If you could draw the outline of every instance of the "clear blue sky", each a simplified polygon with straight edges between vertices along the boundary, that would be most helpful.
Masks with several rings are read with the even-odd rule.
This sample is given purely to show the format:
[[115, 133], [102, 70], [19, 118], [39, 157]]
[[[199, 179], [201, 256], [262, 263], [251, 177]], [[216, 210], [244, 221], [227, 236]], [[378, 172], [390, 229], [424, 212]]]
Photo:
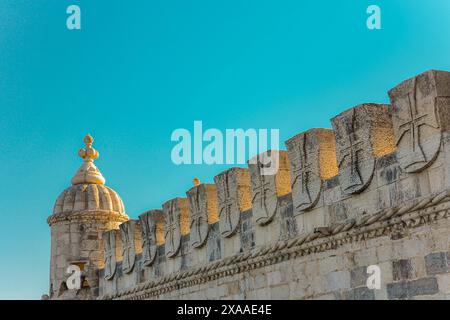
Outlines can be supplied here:
[[[0, 245], [0, 298], [37, 299], [48, 290], [50, 231], [46, 221], [60, 192], [70, 185], [70, 180], [81, 163], [76, 154], [86, 133], [90, 132], [101, 155], [97, 163], [107, 181], [123, 198], [128, 214], [134, 218], [145, 210], [159, 208], [164, 201], [185, 194], [195, 176], [207, 183], [226, 166], [175, 166], [170, 159], [172, 131], [177, 128], [192, 128], [194, 120], [201, 120], [206, 128], [279, 128], [282, 142], [293, 135], [312, 127], [330, 127], [329, 119], [344, 110], [362, 102], [388, 102], [386, 91], [401, 81], [431, 68], [450, 70], [450, 0], [348, 0], [332, 1], [308, 0], [138, 0], [0, 0], [0, 212], [1, 222]], [[66, 27], [66, 7], [71, 4], [80, 5], [82, 12], [82, 31], [69, 31]], [[366, 7], [375, 3], [382, 8], [382, 30], [371, 31], [366, 28]]]

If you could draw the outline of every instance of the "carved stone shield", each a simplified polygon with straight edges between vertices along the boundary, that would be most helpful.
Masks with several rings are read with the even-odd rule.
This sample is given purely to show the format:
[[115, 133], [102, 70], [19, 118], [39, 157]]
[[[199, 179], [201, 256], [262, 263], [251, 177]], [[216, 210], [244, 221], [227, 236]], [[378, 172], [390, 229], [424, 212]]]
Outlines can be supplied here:
[[143, 266], [148, 266], [152, 265], [155, 260], [157, 248], [156, 239], [156, 225], [156, 215], [161, 215], [163, 211], [159, 210], [151, 210], [139, 216], [141, 230], [142, 244], [142, 253], [141, 260]]
[[375, 153], [374, 144], [383, 142], [378, 141], [378, 136], [379, 128], [383, 129], [387, 126], [391, 126], [389, 111], [390, 105], [368, 104], [363, 104], [346, 111], [332, 119], [333, 128], [335, 132], [336, 140], [336, 153], [338, 161], [339, 175], [339, 179], [341, 187], [343, 193], [348, 194], [358, 193], [364, 190], [370, 183], [374, 174], [375, 164]]
[[231, 237], [236, 231], [240, 222], [240, 215], [238, 187], [238, 176], [235, 168], [232, 168], [218, 175], [214, 178], [217, 188], [219, 215], [219, 228], [220, 232], [223, 237]]
[[122, 271], [125, 273], [130, 273], [132, 270], [135, 264], [136, 255], [134, 234], [135, 232], [135, 225], [136, 221], [129, 220], [129, 221], [123, 223], [119, 226], [121, 231], [122, 245], [123, 252]]
[[290, 139], [285, 142], [288, 151], [291, 168], [291, 182], [294, 212], [307, 210], [313, 208], [318, 202], [322, 187], [322, 180], [320, 176], [320, 165], [319, 161], [320, 145], [317, 135], [320, 133], [313, 129], [312, 130], [299, 134]]
[[204, 245], [206, 241], [208, 234], [209, 230], [208, 217], [208, 201], [207, 192], [205, 184], [201, 184], [190, 189], [187, 194], [189, 201], [190, 234], [190, 242], [192, 247], [198, 248]]
[[104, 270], [104, 277], [107, 281], [113, 278], [115, 273], [117, 264], [116, 259], [116, 245], [115, 230], [111, 230], [103, 233], [104, 256], [104, 261], [105, 265]]
[[[437, 156], [440, 148], [441, 140], [441, 129], [436, 110], [438, 99], [445, 95], [447, 99], [450, 92], [449, 83], [450, 73], [446, 72], [433, 71], [429, 71], [414, 78], [408, 80], [391, 90], [389, 93], [394, 112], [393, 113], [393, 119], [396, 148], [396, 153], [398, 161], [403, 170], [407, 172], [419, 172], [431, 164]], [[446, 104], [448, 108], [450, 104]]]
[[[278, 202], [276, 188], [276, 174], [268, 175], [264, 174], [264, 168], [270, 166], [270, 163], [264, 159], [267, 153], [262, 153], [249, 161], [248, 164], [251, 176], [252, 196], [252, 211], [256, 222], [260, 225], [266, 225], [272, 221], [277, 211]], [[275, 161], [280, 161], [274, 157]]]
[[181, 230], [180, 226], [181, 212], [180, 207], [178, 203], [178, 198], [170, 200], [163, 204], [163, 211], [165, 219], [165, 253], [167, 257], [175, 257], [178, 253], [180, 248], [181, 242]]

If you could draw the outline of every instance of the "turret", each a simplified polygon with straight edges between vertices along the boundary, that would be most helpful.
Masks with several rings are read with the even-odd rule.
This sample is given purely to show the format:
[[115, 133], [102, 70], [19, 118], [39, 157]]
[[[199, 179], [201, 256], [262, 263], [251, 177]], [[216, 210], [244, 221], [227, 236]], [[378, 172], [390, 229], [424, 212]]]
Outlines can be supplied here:
[[[106, 231], [118, 228], [121, 223], [128, 220], [123, 203], [119, 195], [113, 190], [105, 186], [105, 179], [93, 161], [99, 157], [99, 152], [92, 147], [93, 140], [92, 136], [88, 135], [84, 138], [85, 147], [79, 150], [78, 155], [83, 159], [83, 163], [72, 179], [72, 186], [63, 191], [56, 201], [53, 212], [47, 221], [51, 229], [50, 298], [55, 299], [92, 299], [98, 296], [98, 269], [104, 267], [103, 246], [102, 234]], [[80, 270], [80, 286], [75, 288], [66, 282], [70, 276], [76, 276], [73, 270]]]

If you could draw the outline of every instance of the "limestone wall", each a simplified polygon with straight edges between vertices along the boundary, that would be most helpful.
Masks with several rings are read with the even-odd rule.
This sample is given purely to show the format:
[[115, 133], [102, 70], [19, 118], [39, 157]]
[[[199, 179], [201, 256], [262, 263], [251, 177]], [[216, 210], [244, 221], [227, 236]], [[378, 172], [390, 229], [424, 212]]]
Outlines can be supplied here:
[[[168, 298], [199, 299], [312, 299], [359, 299], [450, 298], [450, 228], [450, 72], [429, 71], [402, 83], [389, 92], [391, 105], [365, 103], [345, 111], [331, 120], [332, 129], [311, 129], [286, 140], [287, 151], [278, 151], [279, 170], [273, 175], [263, 175], [264, 164], [258, 159], [250, 162], [248, 168], [232, 168], [216, 176], [213, 184], [201, 184], [189, 190], [184, 198], [176, 198], [165, 203], [160, 210], [152, 210], [141, 215], [139, 220], [125, 222], [119, 229], [103, 233], [105, 268], [100, 270], [100, 299], [164, 299]], [[368, 265], [378, 265], [381, 271], [381, 289], [373, 290], [366, 287]]]

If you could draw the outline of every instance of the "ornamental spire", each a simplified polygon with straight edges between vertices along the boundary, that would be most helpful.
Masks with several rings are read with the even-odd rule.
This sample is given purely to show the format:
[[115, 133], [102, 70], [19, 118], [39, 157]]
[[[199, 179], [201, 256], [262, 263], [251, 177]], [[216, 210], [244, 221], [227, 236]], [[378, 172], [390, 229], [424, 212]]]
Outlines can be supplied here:
[[85, 143], [85, 147], [79, 150], [78, 154], [84, 161], [80, 168], [72, 179], [72, 185], [81, 184], [99, 184], [103, 185], [105, 182], [105, 180], [98, 168], [94, 165], [93, 161], [99, 157], [99, 152], [91, 146], [94, 140], [90, 134], [87, 134], [83, 140]]

